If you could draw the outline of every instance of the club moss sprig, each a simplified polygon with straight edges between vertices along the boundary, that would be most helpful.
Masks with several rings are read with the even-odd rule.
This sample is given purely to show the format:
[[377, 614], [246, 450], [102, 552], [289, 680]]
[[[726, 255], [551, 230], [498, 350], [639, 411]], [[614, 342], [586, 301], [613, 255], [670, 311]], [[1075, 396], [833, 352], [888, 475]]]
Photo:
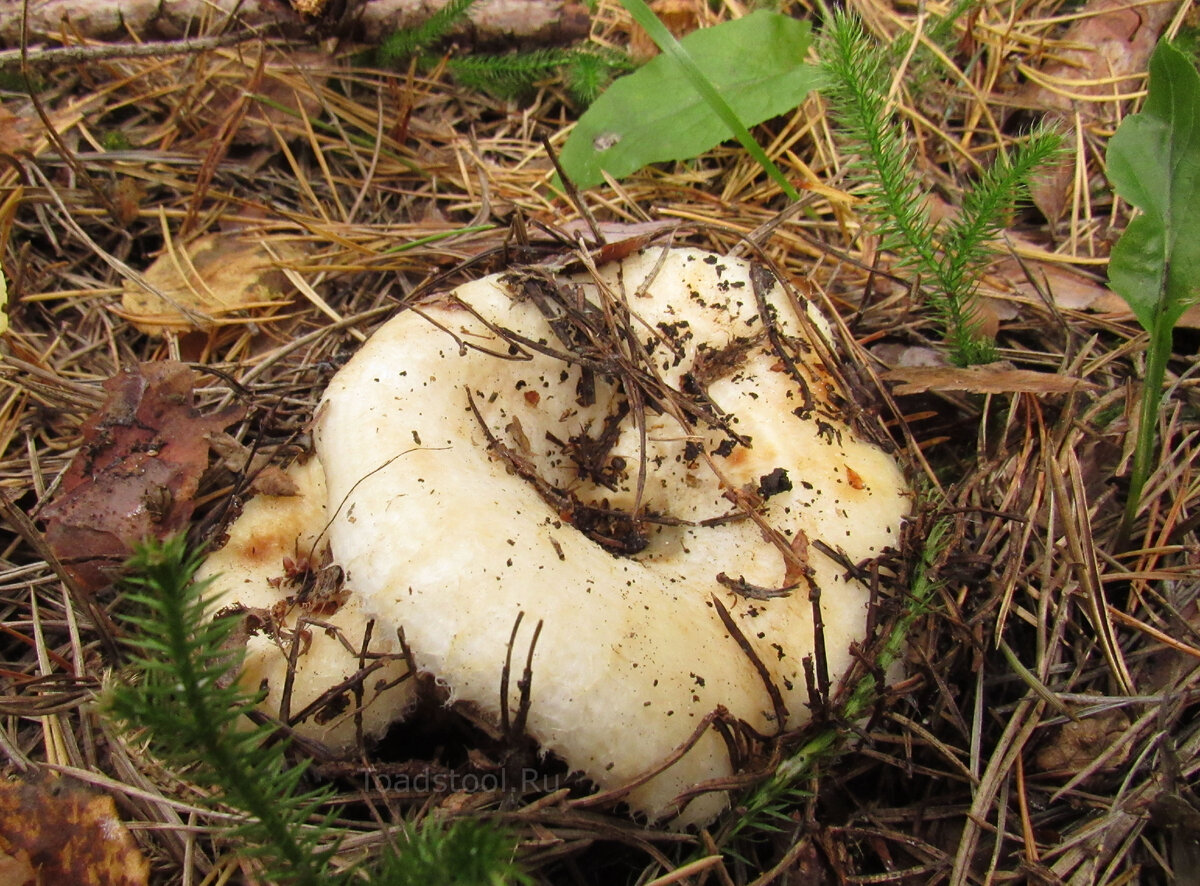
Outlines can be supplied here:
[[416, 54], [423, 51], [446, 35], [468, 12], [477, 0], [450, 0], [415, 27], [399, 29], [383, 39], [375, 51], [377, 63], [385, 67], [395, 67], [406, 62]]
[[260, 866], [260, 882], [275, 884], [438, 884], [442, 886], [492, 886], [531, 883], [514, 858], [515, 841], [508, 832], [484, 820], [464, 819], [447, 824], [432, 818], [401, 828], [384, 849], [363, 865], [336, 870], [332, 862], [342, 840], [330, 813], [322, 811], [334, 794], [331, 787], [302, 788], [308, 764], [290, 764], [286, 757], [288, 743], [268, 724], [255, 725], [250, 718], [260, 698], [230, 679], [241, 664], [241, 649], [230, 648], [235, 618], [209, 618], [208, 582], [193, 580], [201, 559], [180, 537], [146, 543], [136, 550], [123, 583], [126, 606], [135, 610], [121, 618], [129, 626], [133, 653], [122, 680], [109, 690], [105, 710], [123, 726], [143, 731], [150, 753], [200, 786], [211, 789], [211, 802], [242, 811], [246, 817], [221, 836], [242, 854], [254, 857]]
[[448, 825], [428, 818], [420, 828], [412, 828], [409, 836], [399, 838], [391, 851], [384, 855], [372, 881], [389, 886], [532, 886], [533, 880], [521, 869], [513, 858], [513, 841], [505, 832], [486, 822], [472, 819], [460, 819]]
[[290, 766], [285, 758], [287, 742], [277, 741], [269, 725], [253, 725], [247, 716], [254, 711], [257, 697], [228, 677], [240, 664], [240, 656], [228, 647], [236, 622], [233, 618], [207, 618], [204, 594], [209, 583], [193, 581], [200, 557], [188, 552], [182, 535], [162, 542], [147, 542], [136, 550], [123, 583], [127, 603], [138, 611], [121, 618], [131, 629], [129, 642], [135, 652], [128, 672], [136, 676], [111, 688], [107, 710], [125, 725], [144, 731], [151, 753], [205, 787], [217, 789], [213, 797], [243, 811], [247, 817], [228, 834], [242, 851], [258, 859], [267, 882], [321, 885], [334, 881], [329, 865], [337, 845], [329, 841], [329, 818], [320, 811], [330, 792], [326, 789], [304, 790], [300, 788], [307, 766]]
[[[446, 68], [462, 86], [505, 99], [518, 99], [531, 92], [536, 83], [549, 77], [561, 76], [572, 99], [583, 106], [589, 105], [617, 75], [633, 70], [635, 63], [624, 53], [586, 43], [568, 48], [548, 48], [502, 54], [474, 54], [446, 59]], [[384, 67], [395, 68], [407, 64], [415, 57], [422, 69], [432, 68], [440, 59], [428, 50], [467, 15], [476, 0], [451, 0], [413, 28], [401, 29], [386, 37], [375, 50], [375, 62]]]
[[630, 58], [616, 51], [584, 45], [562, 49], [550, 48], [498, 55], [470, 55], [449, 59], [446, 67], [461, 85], [505, 99], [516, 99], [528, 94], [540, 80], [561, 75], [572, 99], [581, 105], [588, 106], [617, 75], [632, 70], [635, 66]]
[[999, 231], [1005, 216], [1025, 194], [1036, 170], [1054, 156], [1059, 147], [1060, 135], [1046, 128], [1037, 128], [966, 190], [957, 219], [941, 226], [932, 221], [926, 192], [889, 99], [891, 55], [867, 36], [861, 24], [853, 16], [840, 11], [832, 14], [819, 48], [827, 80], [824, 93], [833, 115], [857, 156], [851, 165], [865, 198], [866, 215], [875, 223], [883, 249], [894, 253], [901, 265], [915, 271], [929, 305], [938, 319], [954, 362], [962, 366], [990, 362], [996, 358], [995, 344], [980, 332], [976, 298], [979, 282], [989, 258], [989, 245]]
[[598, 46], [576, 48], [572, 53], [563, 71], [566, 87], [571, 96], [582, 106], [590, 106], [617, 76], [631, 72], [636, 69], [636, 64], [629, 56], [617, 51]]

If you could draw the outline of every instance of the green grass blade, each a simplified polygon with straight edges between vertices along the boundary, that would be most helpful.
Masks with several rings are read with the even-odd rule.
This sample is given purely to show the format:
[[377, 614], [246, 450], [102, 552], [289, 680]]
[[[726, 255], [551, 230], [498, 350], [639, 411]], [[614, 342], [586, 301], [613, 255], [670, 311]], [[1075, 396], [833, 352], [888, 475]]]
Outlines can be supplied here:
[[[752, 157], [780, 187], [790, 200], [797, 201], [800, 197], [783, 174], [764, 152], [736, 114], [693, 58], [646, 4], [643, 0], [622, 0], [622, 4], [640, 26], [644, 28], [660, 49], [677, 63], [693, 87]], [[753, 47], [746, 47], [747, 52], [753, 51]]]

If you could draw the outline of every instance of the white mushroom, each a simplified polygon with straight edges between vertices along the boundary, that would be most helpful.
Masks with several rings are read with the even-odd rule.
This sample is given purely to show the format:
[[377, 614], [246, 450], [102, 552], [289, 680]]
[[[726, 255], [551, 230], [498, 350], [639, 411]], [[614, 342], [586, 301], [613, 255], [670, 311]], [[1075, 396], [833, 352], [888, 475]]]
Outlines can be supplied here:
[[[235, 607], [244, 611], [245, 658], [240, 679], [250, 690], [267, 689], [261, 707], [273, 714], [304, 715], [296, 727], [300, 734], [340, 749], [355, 742], [359, 722], [365, 737], [377, 738], [412, 704], [414, 690], [392, 621], [376, 627], [363, 612], [363, 597], [346, 591], [338, 566], [330, 561], [323, 533], [328, 521], [324, 476], [318, 459], [312, 458], [288, 469], [296, 488], [294, 496], [260, 495], [246, 504], [224, 547], [207, 557], [196, 578], [212, 582], [210, 594], [212, 612], [227, 614]], [[365, 646], [369, 647], [370, 660], [361, 658]]]
[[819, 539], [854, 562], [874, 557], [895, 542], [910, 501], [893, 457], [859, 435], [841, 415], [839, 396], [809, 337], [828, 328], [811, 307], [800, 317], [783, 285], [745, 262], [689, 249], [652, 249], [567, 279], [536, 271], [495, 275], [422, 302], [384, 325], [333, 379], [314, 418], [316, 452], [325, 470], [331, 556], [380, 637], [402, 628], [418, 668], [436, 677], [454, 701], [465, 701], [497, 722], [502, 718], [501, 680], [507, 658], [514, 661], [505, 704], [511, 713], [520, 703], [517, 677], [531, 648], [532, 681], [525, 729], [538, 743], [605, 790], [629, 785], [687, 747], [682, 757], [628, 793], [629, 805], [653, 819], [674, 815], [676, 824], [708, 820], [728, 802], [721, 792], [697, 796], [680, 809], [675, 798], [704, 781], [733, 774], [727, 745], [714, 728], [692, 734], [718, 709], [765, 734], [797, 726], [808, 718], [804, 659], [814, 653], [813, 591], [818, 589], [828, 671], [834, 681], [851, 665], [851, 644], [863, 637], [869, 591], [809, 543]]

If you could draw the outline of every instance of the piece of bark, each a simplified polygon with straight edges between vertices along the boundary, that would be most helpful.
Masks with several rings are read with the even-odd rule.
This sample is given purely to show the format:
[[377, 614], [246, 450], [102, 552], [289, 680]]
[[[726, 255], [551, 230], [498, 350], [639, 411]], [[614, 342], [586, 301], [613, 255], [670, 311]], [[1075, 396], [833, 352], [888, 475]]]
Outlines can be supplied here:
[[1032, 393], [1041, 395], [1069, 393], [1080, 390], [1094, 390], [1096, 386], [1089, 382], [1072, 376], [1018, 369], [1003, 362], [963, 368], [953, 367], [908, 367], [891, 369], [883, 374], [884, 381], [896, 383], [893, 393], [900, 395], [937, 391], [962, 391], [978, 394]]
[[[578, 0], [480, 0], [469, 10], [469, 28], [477, 39], [487, 42], [510, 37], [533, 41], [572, 41], [586, 36], [588, 19], [586, 6]], [[372, 43], [403, 27], [410, 27], [423, 21], [435, 10], [445, 5], [446, 0], [365, 0], [362, 6], [363, 37]]]
[[[176, 39], [186, 35], [195, 36], [205, 22], [204, 33], [218, 33], [225, 29], [219, 25], [233, 18], [232, 26], [270, 28], [275, 34], [279, 31], [299, 33], [303, 26], [303, 18], [282, 0], [174, 0], [164, 3], [159, 0], [30, 0], [28, 7], [28, 39], [31, 46], [73, 38], [100, 40], [127, 38], [130, 32], [144, 38]], [[19, 47], [22, 33], [23, 3], [0, 4], [0, 42], [11, 48]]]
[[[99, 0], [30, 0], [28, 29], [30, 45], [59, 42], [66, 37], [104, 40], [126, 38], [132, 33], [143, 39], [177, 39], [186, 35], [215, 34], [249, 28], [262, 29], [266, 35], [298, 37], [309, 31], [321, 35], [354, 36], [373, 44], [398, 29], [418, 25], [448, 0], [298, 0], [292, 4], [283, 0]], [[514, 38], [532, 42], [576, 40], [587, 34], [587, 8], [578, 0], [479, 0], [455, 32], [485, 42]], [[0, 3], [0, 44], [13, 49], [21, 45], [23, 3]]]

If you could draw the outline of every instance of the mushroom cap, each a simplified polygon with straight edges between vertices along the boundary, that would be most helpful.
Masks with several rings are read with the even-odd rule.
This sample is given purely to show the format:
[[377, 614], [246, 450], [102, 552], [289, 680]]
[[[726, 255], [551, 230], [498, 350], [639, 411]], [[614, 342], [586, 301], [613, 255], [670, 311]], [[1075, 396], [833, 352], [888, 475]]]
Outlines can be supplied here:
[[[366, 615], [403, 631], [419, 668], [435, 676], [450, 694], [499, 721], [501, 676], [507, 657], [514, 661], [507, 708], [517, 710], [519, 670], [532, 646], [528, 733], [605, 790], [629, 785], [685, 747], [707, 715], [722, 708], [763, 734], [797, 726], [808, 718], [803, 660], [815, 649], [812, 592], [818, 587], [829, 673], [835, 679], [851, 665], [851, 645], [864, 635], [870, 592], [807, 542], [818, 539], [858, 563], [894, 544], [911, 499], [892, 456], [854, 431], [810, 338], [828, 329], [812, 307], [797, 308], [785, 287], [747, 263], [694, 250], [653, 248], [563, 280], [547, 272], [493, 275], [421, 303], [383, 325], [330, 382], [314, 421], [315, 450], [325, 470], [331, 553]], [[626, 800], [653, 820], [671, 815], [681, 824], [710, 820], [728, 801], [720, 791], [695, 797], [681, 809], [674, 798], [706, 780], [734, 774], [727, 747], [715, 729], [706, 729], [673, 765], [631, 790]], [[764, 665], [787, 710], [782, 724], [757, 664]], [[744, 637], [735, 639], [721, 619], [718, 600]]]
[[[316, 703], [315, 709], [295, 725], [299, 734], [338, 749], [353, 745], [359, 725], [367, 738], [378, 738], [414, 702], [414, 680], [404, 678], [408, 672], [392, 622], [376, 626], [363, 610], [365, 599], [342, 588], [328, 555], [328, 543], [322, 539], [328, 519], [324, 474], [317, 458], [293, 464], [287, 473], [295, 485], [295, 495], [260, 495], [249, 501], [231, 529], [226, 545], [208, 556], [197, 573], [197, 580], [210, 582], [206, 594], [211, 614], [242, 610], [245, 652], [239, 681], [250, 690], [267, 690], [260, 707], [276, 716], [285, 710], [298, 715]], [[352, 686], [320, 703], [327, 691], [351, 680], [380, 659], [365, 661], [358, 654], [368, 637], [371, 654], [396, 654], [396, 659], [383, 658], [361, 682], [361, 702]], [[291, 681], [288, 677], [293, 645], [297, 645]], [[322, 574], [334, 581], [317, 581]]]

